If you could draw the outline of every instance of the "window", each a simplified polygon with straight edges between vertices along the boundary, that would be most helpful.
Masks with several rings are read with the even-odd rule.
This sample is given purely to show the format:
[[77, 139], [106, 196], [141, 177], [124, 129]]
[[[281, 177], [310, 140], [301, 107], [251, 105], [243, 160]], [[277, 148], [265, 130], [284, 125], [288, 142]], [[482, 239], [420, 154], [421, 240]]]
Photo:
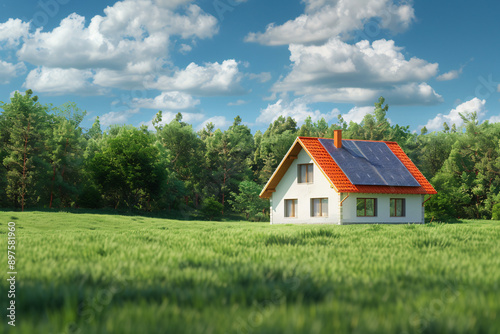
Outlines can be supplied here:
[[311, 200], [311, 216], [314, 217], [328, 217], [328, 199], [326, 198], [314, 198], [312, 199]]
[[403, 198], [391, 198], [390, 201], [390, 216], [393, 217], [405, 217], [405, 199]]
[[285, 199], [285, 217], [297, 217], [297, 199]]
[[375, 198], [357, 198], [357, 216], [360, 217], [373, 217], [377, 216], [377, 199]]
[[298, 167], [298, 183], [312, 183], [313, 181], [313, 164], [299, 164]]

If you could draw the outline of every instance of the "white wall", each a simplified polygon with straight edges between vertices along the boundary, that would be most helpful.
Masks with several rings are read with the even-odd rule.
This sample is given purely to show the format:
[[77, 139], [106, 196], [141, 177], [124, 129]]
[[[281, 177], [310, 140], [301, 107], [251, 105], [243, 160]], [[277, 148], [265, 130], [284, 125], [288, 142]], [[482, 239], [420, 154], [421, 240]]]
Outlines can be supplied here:
[[[422, 204], [423, 195], [377, 194], [365, 194], [351, 193], [349, 197], [343, 202], [342, 213], [342, 224], [365, 223], [424, 223]], [[356, 208], [357, 198], [377, 198], [377, 217], [356, 217]], [[390, 217], [390, 198], [406, 198], [406, 211], [405, 217]]]
[[[340, 213], [339, 206], [340, 196], [330, 185], [327, 179], [315, 164], [313, 172], [313, 183], [297, 183], [297, 164], [314, 163], [308, 154], [302, 149], [285, 174], [277, 186], [271, 198], [271, 224], [310, 223], [328, 223], [339, 224], [340, 220]], [[310, 210], [311, 198], [328, 198], [328, 217], [311, 217]], [[297, 217], [285, 217], [285, 199], [297, 199]]]

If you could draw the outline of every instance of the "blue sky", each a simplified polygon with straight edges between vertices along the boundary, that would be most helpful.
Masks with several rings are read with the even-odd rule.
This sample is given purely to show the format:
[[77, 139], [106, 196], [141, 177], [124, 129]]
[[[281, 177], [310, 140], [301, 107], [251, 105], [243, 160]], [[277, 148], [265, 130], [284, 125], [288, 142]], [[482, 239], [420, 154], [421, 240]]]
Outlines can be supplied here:
[[499, 22], [500, 3], [482, 0], [478, 1], [328, 0], [276, 1], [248, 0], [127, 0], [123, 1], [29, 0], [3, 0], [0, 6], [0, 101], [7, 101], [14, 91], [32, 89], [42, 102], [57, 105], [70, 101], [89, 112], [82, 126], [89, 128], [97, 115], [103, 125], [120, 124], [149, 125], [158, 110], [163, 110], [165, 122], [170, 121], [177, 112], [182, 112], [186, 121], [199, 129], [209, 121], [225, 129], [237, 114], [254, 130], [265, 130], [269, 123], [281, 115], [294, 117], [300, 124], [310, 115], [315, 121], [323, 117], [332, 124], [340, 113], [347, 120], [360, 121], [382, 95], [390, 107], [388, 116], [393, 124], [408, 125], [415, 132], [425, 125], [431, 131], [441, 130], [443, 123], [462, 125], [459, 113], [477, 111], [481, 120], [500, 121]]

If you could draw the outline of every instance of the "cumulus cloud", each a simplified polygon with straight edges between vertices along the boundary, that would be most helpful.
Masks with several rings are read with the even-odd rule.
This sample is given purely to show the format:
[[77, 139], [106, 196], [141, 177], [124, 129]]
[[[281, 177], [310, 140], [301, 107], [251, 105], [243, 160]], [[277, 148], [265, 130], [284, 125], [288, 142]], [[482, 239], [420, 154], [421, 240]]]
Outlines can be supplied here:
[[[168, 60], [172, 36], [183, 39], [189, 39], [192, 44], [195, 39], [210, 38], [218, 32], [217, 19], [189, 1], [185, 0], [168, 1], [164, 0], [124, 0], [104, 9], [104, 16], [96, 15], [87, 22], [85, 17], [74, 13], [63, 19], [55, 29], [45, 32], [42, 27], [30, 34], [20, 33], [15, 36], [24, 36], [24, 42], [17, 53], [19, 59], [44, 68], [60, 69], [91, 70], [95, 73], [94, 83], [101, 86], [128, 89], [140, 89], [145, 81], [158, 72], [168, 73]], [[11, 39], [9, 43], [17, 43], [17, 39]], [[0, 42], [2, 36], [0, 31]]]
[[433, 105], [441, 103], [444, 101], [441, 95], [435, 92], [435, 91], [431, 86], [426, 83], [411, 83], [407, 84], [396, 86], [390, 89], [385, 90], [381, 90], [379, 95], [385, 97], [393, 105]]
[[194, 99], [191, 95], [180, 92], [174, 91], [172, 92], [164, 92], [158, 96], [153, 99], [149, 98], [135, 98], [131, 101], [133, 105], [139, 108], [158, 109], [177, 110], [193, 108], [201, 102], [197, 99]]
[[167, 9], [157, 7], [150, 1], [125, 0], [105, 9], [105, 16], [95, 15], [86, 27], [84, 17], [74, 13], [62, 20], [59, 26], [48, 32], [44, 32], [40, 29], [26, 38], [24, 43], [18, 54], [19, 58], [33, 64], [54, 67], [83, 69], [92, 67], [114, 69], [123, 69], [130, 63], [153, 61], [159, 57], [164, 57], [168, 52], [169, 40], [171, 35], [179, 35], [183, 38], [207, 38], [213, 36], [217, 31], [217, 20], [212, 16], [205, 13], [196, 5], [190, 5], [184, 14], [179, 14]]
[[29, 22], [24, 22], [19, 19], [14, 19], [10, 18], [9, 20], [3, 23], [0, 23], [0, 50], [3, 44], [7, 48], [13, 48], [18, 46], [20, 42], [21, 38], [27, 36], [29, 32], [30, 24]]
[[457, 79], [463, 72], [463, 70], [468, 64], [474, 60], [474, 58], [469, 59], [466, 63], [462, 64], [458, 70], [452, 70], [448, 72], [444, 73], [440, 75], [436, 78], [439, 81], [447, 81]]
[[292, 91], [296, 94], [309, 96], [313, 101], [364, 103], [372, 101], [380, 95], [386, 96], [393, 95], [396, 99], [390, 103], [406, 104], [417, 104], [423, 101], [429, 104], [441, 102], [441, 97], [433, 91], [430, 86], [422, 82], [436, 75], [439, 65], [414, 57], [407, 60], [402, 53], [402, 48], [395, 45], [394, 41], [384, 39], [375, 41], [371, 44], [367, 41], [361, 41], [352, 45], [335, 38], [322, 45], [318, 46], [308, 46], [296, 44], [290, 45], [289, 49], [291, 53], [292, 70], [288, 75], [273, 86], [273, 91]]
[[[205, 119], [207, 117], [202, 113], [198, 113], [182, 112], [182, 121], [189, 123], [189, 124], [198, 123]], [[162, 121], [158, 124], [163, 125], [170, 123], [173, 119], [174, 120], [178, 112], [166, 111], [162, 111]], [[157, 116], [147, 122], [142, 122], [138, 125], [146, 125], [150, 130], [154, 130], [155, 129], [152, 123], [153, 119]]]
[[293, 64], [292, 72], [274, 87], [278, 90], [294, 90], [306, 83], [320, 86], [337, 87], [357, 87], [370, 88], [382, 85], [394, 85], [394, 84], [427, 80], [436, 74], [438, 65], [415, 57], [407, 60], [401, 52], [402, 48], [395, 45], [394, 41], [384, 39], [375, 41], [371, 44], [367, 41], [362, 41], [352, 45], [348, 44], [337, 39], [331, 39], [326, 44], [319, 46], [290, 45], [289, 49], [291, 53], [290, 59]]
[[30, 71], [23, 85], [23, 87], [39, 92], [47, 93], [50, 95], [60, 95], [69, 93], [83, 95], [96, 95], [104, 93], [104, 89], [98, 87], [92, 84], [90, 80], [93, 76], [92, 70], [65, 69], [40, 67]]
[[5, 84], [9, 83], [11, 79], [16, 77], [25, 72], [26, 70], [26, 66], [22, 63], [18, 63], [16, 64], [10, 63], [0, 60], [0, 84]]
[[153, 82], [147, 84], [147, 87], [157, 89], [164, 91], [181, 91], [196, 95], [208, 96], [215, 95], [229, 95], [242, 92], [240, 85], [241, 75], [238, 68], [238, 64], [233, 58], [219, 63], [207, 63], [202, 66], [191, 62], [185, 69], [176, 71], [172, 76], [161, 75]]
[[261, 110], [256, 122], [266, 124], [272, 122], [281, 116], [286, 117], [290, 116], [296, 120], [298, 124], [303, 123], [307, 117], [310, 117], [314, 123], [322, 118], [329, 122], [335, 122], [340, 114], [347, 123], [352, 122], [359, 123], [364, 119], [365, 115], [374, 111], [374, 106], [355, 106], [346, 113], [342, 114], [338, 108], [334, 108], [329, 112], [322, 112], [318, 110], [314, 110], [308, 105], [308, 101], [303, 98], [297, 98], [289, 102], [286, 97], [285, 97]]
[[187, 54], [188, 53], [192, 50], [192, 46], [191, 46], [187, 44], [181, 44], [180, 49], [179, 47], [179, 52], [183, 54]]
[[231, 124], [232, 123], [223, 116], [215, 116], [207, 119], [200, 124], [197, 128], [198, 131], [203, 129], [209, 123], [210, 123], [214, 124], [214, 128], [217, 129], [224, 129], [230, 126]]
[[350, 110], [345, 114], [342, 115], [343, 119], [348, 123], [352, 121], [359, 124], [362, 121], [366, 114], [368, 114], [374, 111], [374, 107], [372, 106], [366, 106], [364, 107], [355, 107]]
[[446, 122], [450, 127], [453, 123], [457, 126], [463, 125], [463, 121], [461, 117], [460, 118], [460, 113], [465, 114], [473, 112], [477, 112], [479, 118], [486, 113], [485, 106], [486, 100], [481, 100], [477, 98], [474, 98], [459, 105], [454, 109], [453, 109], [447, 114], [439, 114], [434, 118], [429, 120], [425, 126], [428, 131], [436, 131], [441, 130], [444, 122]]
[[462, 72], [461, 70], [451, 70], [451, 71], [444, 73], [440, 75], [436, 78], [439, 81], [447, 81], [457, 79]]
[[351, 1], [337, 0], [304, 0], [306, 5], [305, 13], [294, 19], [288, 21], [281, 25], [269, 24], [265, 32], [249, 33], [246, 37], [246, 41], [269, 45], [283, 45], [297, 43], [303, 44], [310, 43], [320, 43], [337, 36], [349, 38], [352, 31], [362, 29], [365, 23], [371, 19], [375, 19], [380, 29], [387, 29], [393, 32], [399, 32], [408, 28], [415, 18], [414, 10], [410, 1], [377, 0], [355, 0]]
[[119, 125], [126, 124], [130, 118], [131, 117], [135, 114], [139, 113], [139, 109], [128, 109], [126, 110], [111, 111], [99, 117], [100, 123], [102, 126]]
[[494, 123], [499, 123], [500, 121], [500, 115], [494, 115], [496, 116], [492, 116], [489, 120], [489, 122]]
[[260, 115], [256, 118], [257, 123], [262, 123], [266, 124], [274, 121], [280, 116], [294, 118], [299, 124], [304, 122], [308, 116], [314, 121], [317, 121], [323, 118], [328, 121], [336, 117], [339, 113], [338, 109], [335, 109], [328, 113], [322, 113], [318, 110], [313, 110], [307, 105], [307, 101], [301, 98], [298, 98], [288, 102], [283, 99], [279, 99], [275, 104], [270, 104], [265, 108], [260, 111]]

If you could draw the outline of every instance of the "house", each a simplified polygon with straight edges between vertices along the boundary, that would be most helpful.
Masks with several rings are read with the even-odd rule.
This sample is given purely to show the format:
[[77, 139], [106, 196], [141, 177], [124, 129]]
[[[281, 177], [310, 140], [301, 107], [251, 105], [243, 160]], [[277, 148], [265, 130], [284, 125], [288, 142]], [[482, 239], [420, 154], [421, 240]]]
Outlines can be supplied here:
[[260, 198], [270, 198], [270, 224], [305, 223], [353, 224], [358, 223], [424, 223], [424, 204], [436, 191], [396, 142], [353, 140], [342, 139], [342, 130], [335, 130], [333, 139], [303, 137], [297, 138], [260, 194]]

